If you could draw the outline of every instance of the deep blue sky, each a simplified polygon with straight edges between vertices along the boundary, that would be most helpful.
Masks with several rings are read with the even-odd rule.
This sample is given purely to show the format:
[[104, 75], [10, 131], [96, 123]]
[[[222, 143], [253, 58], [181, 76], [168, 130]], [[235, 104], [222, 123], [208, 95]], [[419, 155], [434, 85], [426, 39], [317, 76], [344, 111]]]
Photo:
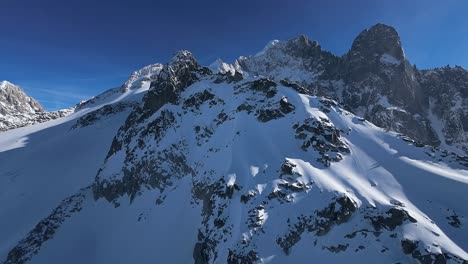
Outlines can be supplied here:
[[378, 0], [326, 0], [321, 1], [303, 0], [194, 1], [152, 1], [134, 0], [130, 1], [48, 0], [0, 0], [0, 79], [6, 79], [21, 86], [50, 110], [71, 106], [81, 100], [122, 84], [131, 72], [148, 64], [167, 61], [176, 50], [187, 49], [192, 51], [201, 64], [208, 65], [218, 57], [230, 62], [242, 55], [256, 54], [271, 39], [289, 39], [302, 33], [319, 42], [323, 48], [341, 56], [349, 49], [353, 40], [362, 30], [380, 22], [394, 26], [400, 34], [407, 57], [420, 69], [448, 65], [460, 65], [468, 69], [468, 1], [462, 0]]

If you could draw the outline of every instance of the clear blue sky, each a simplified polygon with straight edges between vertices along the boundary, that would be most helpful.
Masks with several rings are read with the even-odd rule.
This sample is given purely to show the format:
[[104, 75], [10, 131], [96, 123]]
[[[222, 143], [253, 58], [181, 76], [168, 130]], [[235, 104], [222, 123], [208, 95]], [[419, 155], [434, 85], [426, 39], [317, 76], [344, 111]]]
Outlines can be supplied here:
[[129, 1], [69, 0], [60, 1], [52, 0], [0, 0], [0, 78], [18, 84], [50, 110], [71, 106], [81, 100], [122, 84], [132, 71], [151, 63], [167, 61], [174, 52], [180, 49], [190, 49], [201, 63], [207, 65], [219, 57], [230, 63], [239, 56], [253, 54], [262, 49], [267, 42], [273, 39], [289, 39], [302, 33], [319, 42], [323, 48], [339, 55], [345, 54], [360, 31], [376, 23], [381, 22], [394, 26], [400, 34], [407, 57], [419, 68], [428, 68], [448, 65], [460, 65], [468, 69], [468, 1], [462, 0], [357, 0], [327, 1], [297, 0], [177, 1], [151, 1], [133, 0]]

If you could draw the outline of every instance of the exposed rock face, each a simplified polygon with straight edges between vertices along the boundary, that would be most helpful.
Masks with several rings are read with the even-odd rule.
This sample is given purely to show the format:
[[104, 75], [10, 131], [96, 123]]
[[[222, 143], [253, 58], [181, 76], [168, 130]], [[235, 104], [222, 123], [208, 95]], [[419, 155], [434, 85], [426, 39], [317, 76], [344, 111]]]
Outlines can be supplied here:
[[[200, 66], [189, 51], [180, 51], [162, 68], [155, 81], [151, 83], [150, 89], [145, 96], [141, 105], [131, 113], [113, 141], [110, 151], [106, 159], [111, 163], [115, 153], [123, 150], [136, 153], [147, 147], [147, 140], [140, 139], [134, 147], [129, 145], [137, 135], [147, 138], [153, 138], [159, 142], [166, 134], [168, 130], [177, 125], [176, 115], [170, 110], [164, 110], [154, 121], [147, 124], [144, 122], [163, 106], [177, 103], [182, 92], [187, 87], [204, 76], [212, 72], [208, 69]], [[96, 183], [93, 187], [95, 198], [105, 197], [108, 201], [113, 201], [125, 193], [133, 198], [145, 184], [160, 189], [162, 193], [166, 187], [172, 185], [174, 175], [186, 176], [193, 173], [193, 169], [186, 165], [185, 152], [185, 145], [184, 141], [179, 141], [163, 150], [144, 157], [137, 157], [131, 154], [125, 158], [124, 167], [121, 173], [108, 175], [105, 169], [99, 172], [96, 178]]]
[[0, 84], [0, 115], [6, 115], [14, 113], [23, 113], [27, 114], [41, 112], [45, 111], [39, 103], [33, 98], [28, 96], [21, 88], [6, 81], [2, 81]]
[[92, 125], [98, 123], [103, 117], [116, 114], [124, 111], [130, 109], [132, 109], [137, 106], [137, 102], [121, 102], [123, 103], [118, 103], [106, 105], [81, 117], [77, 119], [75, 125], [72, 126], [72, 129], [80, 128]]
[[168, 64], [164, 67], [162, 69], [155, 81], [151, 83], [150, 89], [144, 99], [144, 110], [148, 113], [152, 113], [157, 110], [166, 103], [176, 103], [178, 99], [178, 95], [188, 86], [198, 80], [201, 76], [212, 72], [207, 68], [201, 67], [189, 51], [178, 51]]
[[80, 212], [86, 196], [90, 188], [86, 187], [79, 191], [78, 193], [64, 199], [59, 205], [50, 215], [42, 220], [28, 233], [26, 237], [17, 244], [9, 253], [4, 263], [7, 264], [22, 264], [28, 262], [37, 252], [41, 248], [42, 244], [53, 238], [57, 231], [67, 218], [69, 218], [74, 214]]
[[32, 114], [18, 114], [18, 113], [5, 116], [0, 116], [0, 131], [4, 131], [17, 128], [23, 127], [40, 123], [64, 117], [74, 112], [74, 107], [66, 109], [64, 109], [51, 112], [40, 112]]
[[427, 115], [427, 100], [423, 93], [420, 85], [416, 78], [417, 70], [405, 59], [399, 36], [394, 28], [382, 24], [378, 24], [362, 32], [354, 41], [351, 49], [344, 57], [344, 79], [346, 86], [342, 94], [343, 102], [349, 106], [356, 112], [377, 125], [395, 131], [400, 132], [431, 145], [436, 145], [440, 142], [430, 125]]
[[429, 103], [429, 107], [428, 111], [432, 123], [437, 123], [432, 126], [437, 134], [443, 146], [453, 146], [461, 149], [467, 153], [468, 147], [466, 143], [468, 140], [468, 71], [459, 66], [451, 67], [446, 67], [420, 71], [417, 76]]
[[425, 264], [445, 264], [451, 262], [456, 262], [466, 264], [468, 261], [459, 258], [448, 253], [443, 252], [439, 253], [428, 253], [419, 245], [419, 241], [414, 241], [407, 239], [403, 239], [401, 242], [401, 246], [405, 254], [410, 255], [420, 263]]
[[16, 128], [43, 122], [63, 117], [73, 112], [73, 109], [66, 109], [52, 112], [48, 112], [33, 98], [25, 94], [25, 93], [20, 87], [10, 83], [7, 81], [2, 81], [0, 84], [0, 131], [3, 131]]
[[368, 29], [367, 29], [360, 33], [353, 43], [351, 49], [346, 56], [347, 69], [346, 78], [354, 82], [359, 82], [363, 81], [373, 74], [377, 74], [381, 73], [382, 64], [392, 64], [398, 66], [405, 62], [405, 57], [401, 45], [400, 39], [395, 29], [391, 27], [382, 24], [378, 24]]

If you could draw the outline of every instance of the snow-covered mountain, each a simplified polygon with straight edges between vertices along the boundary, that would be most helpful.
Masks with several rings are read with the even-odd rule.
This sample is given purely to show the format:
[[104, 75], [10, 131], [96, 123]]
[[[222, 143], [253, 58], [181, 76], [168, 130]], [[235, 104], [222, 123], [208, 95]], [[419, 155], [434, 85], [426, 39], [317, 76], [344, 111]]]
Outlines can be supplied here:
[[[422, 131], [432, 128], [436, 137], [444, 136], [445, 145], [457, 151], [467, 143], [447, 132], [447, 111], [466, 115], [464, 69], [445, 68], [426, 71], [415, 70], [404, 58], [399, 41], [388, 26], [377, 25], [359, 35], [348, 55], [340, 58], [322, 50], [319, 45], [303, 36], [285, 42], [274, 41], [255, 56], [242, 57], [232, 65], [219, 61], [207, 67], [201, 66], [189, 51], [179, 51], [168, 63], [151, 65], [131, 75], [122, 87], [115, 88], [78, 105], [72, 113], [65, 117], [0, 133], [0, 259], [7, 263], [307, 263], [312, 261], [320, 263], [467, 263], [468, 159], [455, 153], [425, 145], [399, 133], [408, 128], [402, 121], [409, 122]], [[454, 103], [441, 95], [437, 83], [457, 102], [453, 108], [448, 109], [440, 105]], [[381, 120], [381, 129], [358, 115], [375, 122]], [[403, 124], [388, 127], [391, 121]]]
[[0, 84], [0, 131], [3, 131], [16, 128], [43, 122], [63, 117], [72, 112], [74, 109], [67, 109], [50, 112], [46, 112], [44, 108], [40, 104], [40, 103], [33, 98], [29, 96], [19, 87], [7, 81], [2, 81]]
[[[59, 118], [64, 117], [86, 106], [98, 103], [106, 102], [117, 96], [117, 97], [131, 89], [138, 89], [144, 87], [144, 83], [149, 81], [157, 75], [162, 68], [161, 64], [157, 63], [146, 66], [139, 70], [132, 73], [128, 79], [121, 87], [110, 89], [103, 93], [97, 96], [79, 103], [76, 105], [67, 109], [48, 112], [33, 98], [29, 96], [18, 86], [14, 85], [7, 81], [0, 82], [0, 131], [4, 131], [12, 129], [40, 123]], [[128, 105], [124, 106], [120, 105], [117, 107], [122, 110], [128, 106], [133, 106], [131, 101]], [[106, 108], [108, 112], [111, 109]], [[128, 102], [123, 103], [127, 104]]]
[[35, 113], [44, 111], [41, 105], [34, 99], [26, 95], [23, 90], [19, 87], [7, 81], [2, 81], [0, 84], [0, 114], [5, 115], [11, 113]]
[[445, 147], [464, 155], [468, 154], [467, 132], [468, 124], [468, 105], [467, 101], [468, 87], [468, 71], [458, 66], [453, 68], [447, 67], [430, 70], [419, 70], [409, 62], [405, 56], [398, 34], [394, 28], [383, 24], [378, 24], [365, 30], [355, 39], [349, 52], [340, 58], [322, 49], [318, 43], [302, 36], [286, 41], [271, 41], [262, 52], [250, 57], [240, 57], [232, 66], [237, 67], [249, 74], [266, 76], [278, 81], [286, 81], [301, 85], [312, 95], [331, 97], [344, 104], [346, 108], [363, 117], [382, 128], [403, 133], [423, 143], [438, 147]]

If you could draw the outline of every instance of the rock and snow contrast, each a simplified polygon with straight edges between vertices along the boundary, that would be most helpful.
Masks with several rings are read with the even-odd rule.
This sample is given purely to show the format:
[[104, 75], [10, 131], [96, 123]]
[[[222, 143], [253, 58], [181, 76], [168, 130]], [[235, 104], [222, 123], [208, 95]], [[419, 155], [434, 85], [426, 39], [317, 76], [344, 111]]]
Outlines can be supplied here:
[[365, 118], [380, 127], [405, 134], [424, 144], [445, 147], [449, 146], [450, 150], [464, 155], [468, 154], [468, 91], [468, 71], [459, 67], [447, 67], [429, 70], [419, 70], [406, 59], [399, 36], [394, 28], [382, 24], [378, 24], [365, 30], [355, 39], [349, 52], [340, 58], [322, 49], [318, 43], [303, 36], [287, 41], [272, 42], [259, 54], [249, 57], [241, 57], [233, 66], [239, 65], [247, 74], [262, 75], [278, 81], [288, 81], [303, 86], [309, 95], [328, 96], [343, 104], [345, 108]]
[[1, 105], [0, 112], [3, 115], [18, 113], [35, 113], [44, 111], [41, 105], [34, 99], [26, 95], [22, 89], [7, 81], [2, 81], [0, 84], [0, 107]]
[[0, 84], [0, 131], [2, 131], [34, 124], [43, 122], [63, 117], [72, 112], [72, 109], [67, 109], [51, 112], [46, 112], [40, 104], [33, 98], [25, 94], [25, 92], [19, 87], [7, 81], [2, 81]]
[[274, 41], [255, 56], [242, 57], [231, 65], [219, 60], [208, 67], [201, 66], [189, 51], [180, 51], [166, 64], [153, 64], [133, 73], [123, 86], [108, 91], [76, 106], [71, 113], [61, 118], [0, 133], [0, 259], [5, 263], [308, 263], [468, 263], [468, 206], [468, 158], [462, 155], [466, 150], [467, 105], [468, 73], [461, 67], [419, 70], [406, 61], [398, 36], [393, 28], [379, 24], [360, 34], [347, 55], [336, 57], [303, 35], [290, 41]]

